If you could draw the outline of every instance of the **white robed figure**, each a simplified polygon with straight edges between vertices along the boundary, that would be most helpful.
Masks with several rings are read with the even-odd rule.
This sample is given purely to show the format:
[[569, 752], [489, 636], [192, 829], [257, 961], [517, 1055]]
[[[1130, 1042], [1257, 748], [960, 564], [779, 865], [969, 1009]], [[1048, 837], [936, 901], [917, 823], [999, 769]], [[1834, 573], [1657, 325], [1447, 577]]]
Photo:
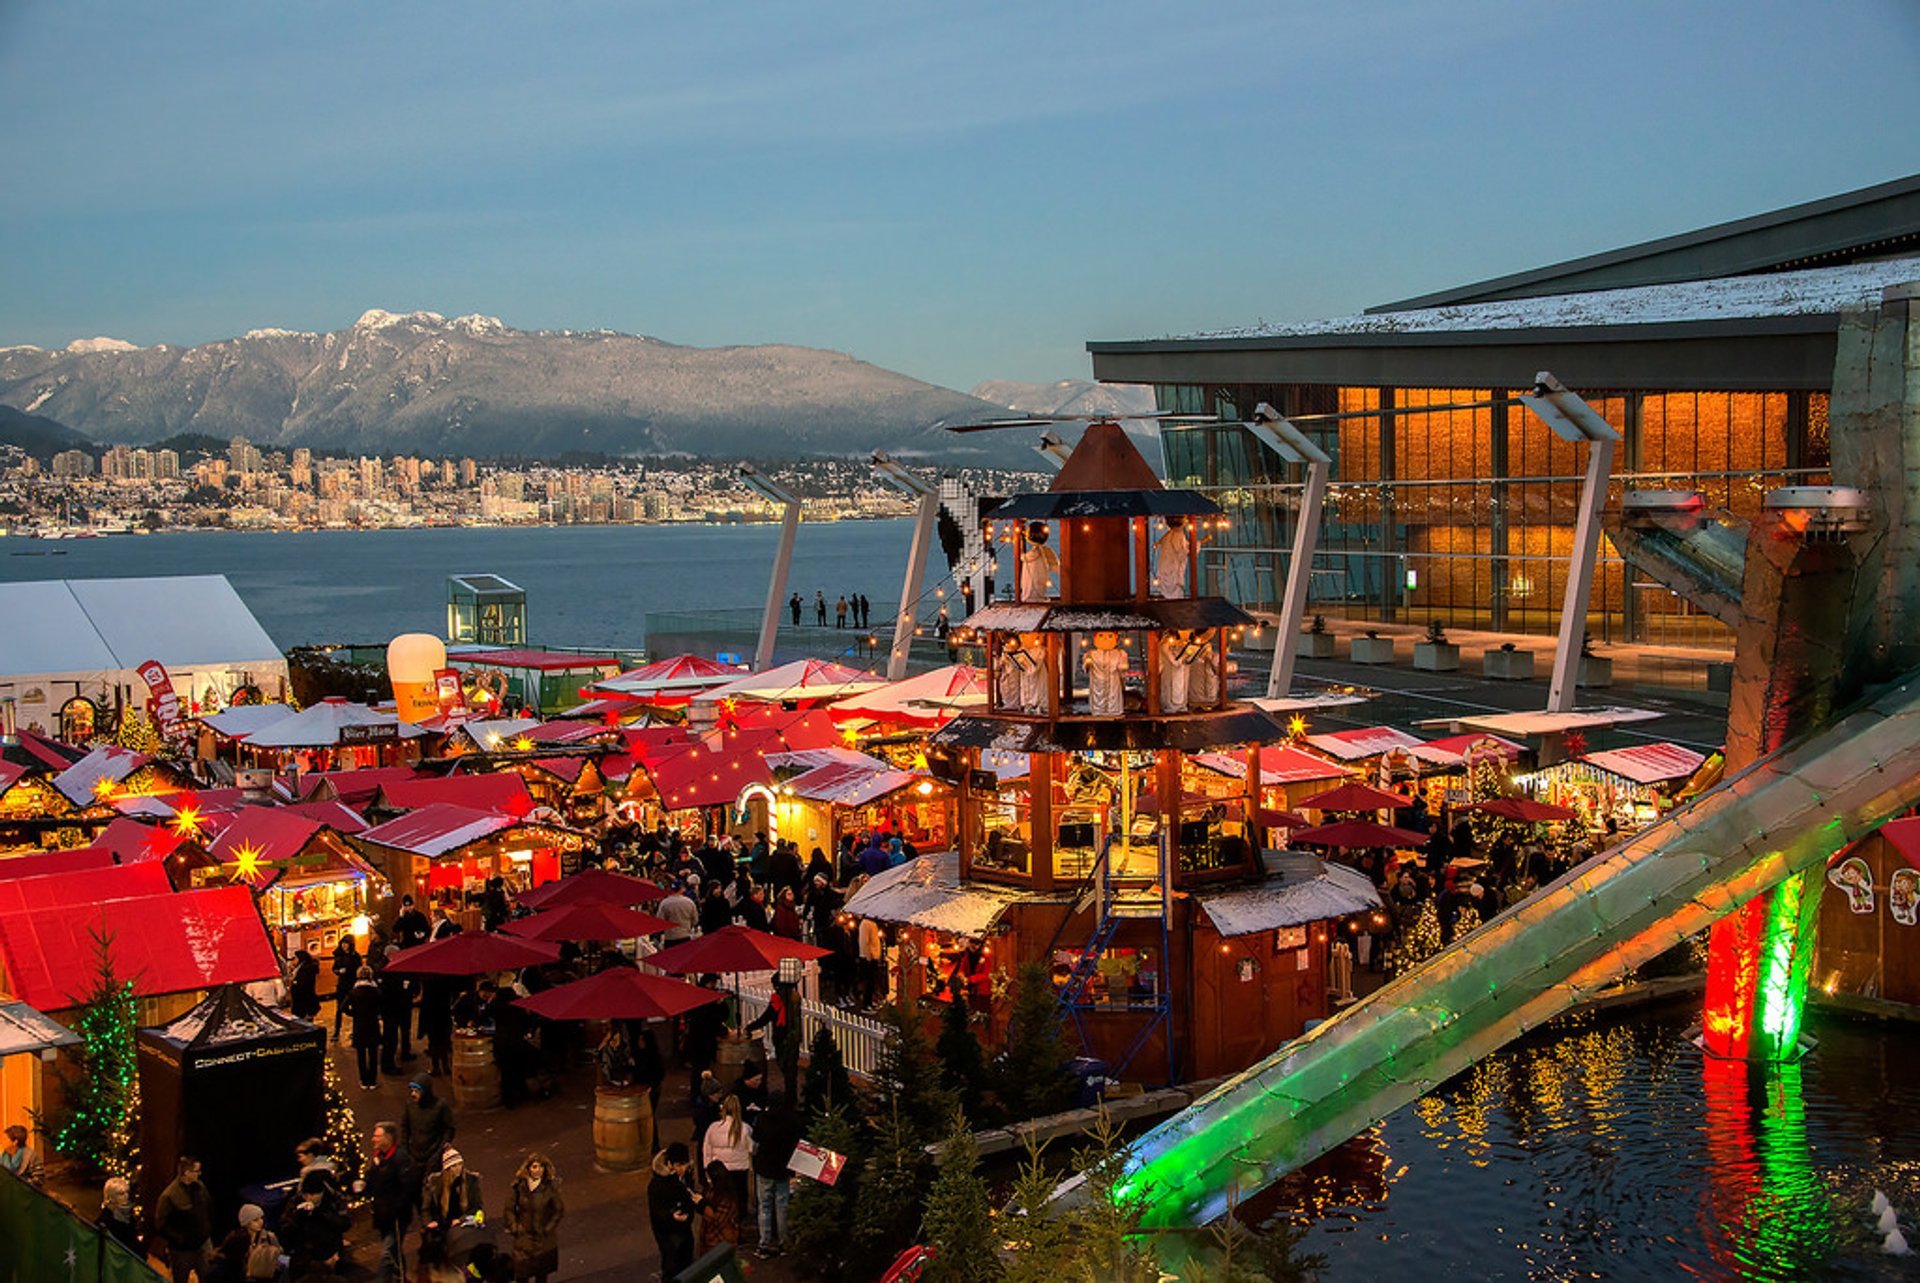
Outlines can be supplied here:
[[1187, 586], [1191, 546], [1184, 516], [1175, 515], [1165, 518], [1167, 528], [1156, 544], [1155, 566], [1152, 584], [1154, 592], [1162, 598], [1182, 598], [1190, 595]]
[[1088, 675], [1089, 691], [1089, 711], [1093, 716], [1118, 717], [1124, 712], [1124, 676], [1129, 664], [1128, 656], [1119, 647], [1117, 633], [1102, 631], [1095, 634], [1094, 647], [1083, 656], [1082, 665]]
[[1051, 533], [1044, 522], [1029, 522], [1019, 568], [1019, 601], [1026, 602], [1053, 600], [1060, 571], [1059, 555], [1047, 544]]
[[1188, 668], [1188, 695], [1191, 706], [1207, 709], [1217, 703], [1220, 695], [1220, 675], [1217, 650], [1211, 632], [1198, 635], [1195, 640], [1195, 649]]
[[1011, 651], [1019, 674], [1017, 706], [1023, 711], [1031, 713], [1044, 713], [1048, 705], [1048, 670], [1044, 638], [1038, 633], [1021, 634], [1018, 646]]
[[1191, 637], [1190, 633], [1183, 630], [1164, 634], [1160, 640], [1160, 703], [1162, 713], [1177, 713], [1186, 711], [1188, 706], [1190, 657], [1186, 654]]

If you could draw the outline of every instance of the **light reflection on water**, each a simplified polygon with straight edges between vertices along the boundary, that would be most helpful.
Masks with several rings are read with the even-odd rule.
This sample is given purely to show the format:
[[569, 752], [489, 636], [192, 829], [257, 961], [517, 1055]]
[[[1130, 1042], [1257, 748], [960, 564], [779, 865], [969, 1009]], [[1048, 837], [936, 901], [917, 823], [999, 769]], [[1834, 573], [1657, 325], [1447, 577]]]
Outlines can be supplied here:
[[1814, 1017], [1809, 1030], [1820, 1046], [1799, 1064], [1752, 1081], [1743, 1066], [1709, 1065], [1684, 1036], [1690, 1012], [1670, 1009], [1626, 1023], [1582, 1024], [1528, 1039], [1455, 1079], [1366, 1134], [1244, 1204], [1242, 1218], [1260, 1225], [1281, 1217], [1313, 1227], [1300, 1248], [1327, 1256], [1326, 1279], [1438, 1279], [1872, 1279], [1916, 1277], [1915, 1263], [1884, 1256], [1867, 1207], [1876, 1187], [1892, 1199], [1907, 1235], [1920, 1243], [1920, 1073], [1920, 1032]]

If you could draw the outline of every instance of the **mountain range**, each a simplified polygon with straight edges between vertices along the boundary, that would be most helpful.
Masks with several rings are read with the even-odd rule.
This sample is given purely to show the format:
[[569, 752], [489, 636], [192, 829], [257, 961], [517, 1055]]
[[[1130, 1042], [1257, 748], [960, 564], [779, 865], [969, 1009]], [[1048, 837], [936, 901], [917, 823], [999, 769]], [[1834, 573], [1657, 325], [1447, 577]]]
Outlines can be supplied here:
[[1032, 443], [1011, 433], [950, 434], [942, 426], [1007, 416], [1008, 402], [967, 396], [832, 351], [788, 345], [699, 348], [611, 331], [520, 331], [490, 317], [374, 310], [345, 329], [321, 334], [268, 328], [200, 346], [138, 346], [110, 338], [83, 339], [56, 350], [25, 346], [0, 349], [0, 404], [55, 421], [96, 441], [143, 444], [183, 432], [246, 438], [265, 447], [305, 446], [384, 454], [556, 457], [568, 453], [780, 457], [857, 455], [876, 448], [941, 462], [1028, 467]]

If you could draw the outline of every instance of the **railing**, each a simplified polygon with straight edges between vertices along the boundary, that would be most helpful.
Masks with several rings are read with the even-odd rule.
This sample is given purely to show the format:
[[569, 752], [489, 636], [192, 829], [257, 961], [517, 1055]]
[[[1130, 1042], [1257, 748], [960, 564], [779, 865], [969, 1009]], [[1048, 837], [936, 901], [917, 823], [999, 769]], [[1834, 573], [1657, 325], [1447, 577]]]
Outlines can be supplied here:
[[[803, 1053], [823, 1025], [832, 1032], [849, 1075], [871, 1080], [877, 1071], [886, 1036], [885, 1025], [874, 1019], [854, 1014], [810, 998], [803, 998], [801, 1036]], [[770, 989], [757, 986], [742, 986], [739, 992], [741, 1021], [745, 1023], [757, 1018], [770, 1002]]]

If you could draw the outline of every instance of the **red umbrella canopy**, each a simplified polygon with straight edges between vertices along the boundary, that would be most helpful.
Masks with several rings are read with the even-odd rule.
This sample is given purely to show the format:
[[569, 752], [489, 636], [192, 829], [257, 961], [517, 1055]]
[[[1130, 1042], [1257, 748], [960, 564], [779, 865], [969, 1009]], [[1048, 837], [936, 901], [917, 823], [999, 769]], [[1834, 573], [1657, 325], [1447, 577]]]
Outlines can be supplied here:
[[1570, 808], [1523, 798], [1496, 798], [1455, 808], [1457, 812], [1486, 814], [1524, 823], [1546, 823], [1567, 821], [1578, 818], [1578, 813]]
[[669, 1018], [722, 999], [722, 994], [690, 983], [620, 965], [588, 977], [519, 1000], [517, 1005], [528, 1012], [554, 1020], [621, 1019], [651, 1020]]
[[1399, 794], [1356, 782], [1348, 782], [1309, 797], [1296, 804], [1302, 808], [1343, 812], [1358, 812], [1405, 808], [1413, 805], [1413, 799]]
[[1346, 820], [1331, 824], [1294, 831], [1289, 839], [1293, 845], [1309, 844], [1346, 848], [1370, 848], [1423, 847], [1428, 839], [1426, 834], [1366, 820]]
[[661, 950], [643, 960], [649, 965], [676, 974], [722, 974], [776, 970], [783, 958], [814, 959], [829, 956], [830, 950], [738, 925], [730, 925], [719, 930]]
[[659, 901], [670, 893], [650, 881], [596, 868], [591, 868], [530, 890], [518, 899], [527, 908], [548, 909], [566, 905], [593, 903], [628, 906]]
[[586, 902], [559, 906], [507, 924], [505, 930], [518, 937], [543, 941], [615, 941], [650, 935], [669, 929], [673, 924], [651, 914], [615, 904]]
[[463, 932], [404, 950], [386, 965], [388, 970], [399, 973], [463, 976], [513, 969], [555, 961], [560, 953], [556, 945], [512, 936], [482, 932]]
[[1304, 828], [1310, 827], [1309, 822], [1303, 817], [1290, 810], [1276, 810], [1261, 808], [1257, 812], [1260, 825], [1271, 827]]

